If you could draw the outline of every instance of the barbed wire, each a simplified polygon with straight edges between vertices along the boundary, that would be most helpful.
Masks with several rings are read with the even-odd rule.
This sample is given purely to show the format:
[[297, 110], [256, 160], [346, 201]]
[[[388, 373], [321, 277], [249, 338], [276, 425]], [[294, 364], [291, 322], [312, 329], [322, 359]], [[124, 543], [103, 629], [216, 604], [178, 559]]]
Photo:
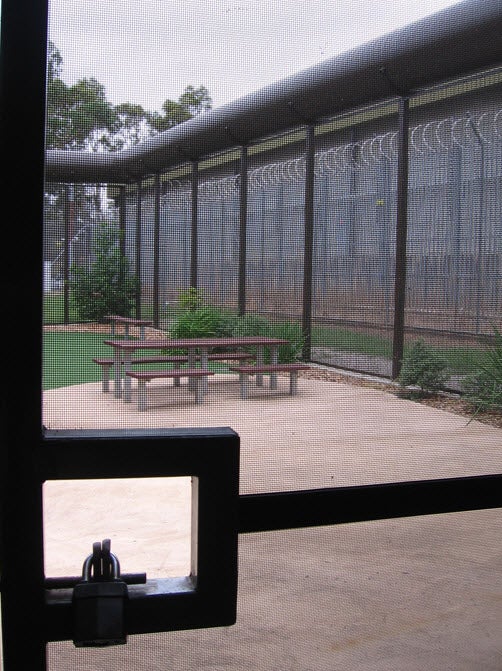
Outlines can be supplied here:
[[[409, 129], [409, 150], [419, 156], [423, 156], [433, 153], [461, 150], [495, 144], [502, 141], [502, 109], [483, 112], [475, 116], [469, 113], [459, 117], [451, 116], [418, 124]], [[341, 176], [349, 170], [378, 167], [382, 162], [391, 163], [396, 161], [398, 154], [398, 131], [390, 131], [358, 141], [347, 143], [316, 152], [314, 166], [315, 176], [320, 177], [328, 174]], [[304, 155], [286, 160], [268, 163], [248, 171], [248, 192], [259, 191], [283, 184], [295, 184], [305, 179], [306, 163]], [[220, 178], [213, 178], [199, 182], [198, 196], [201, 201], [213, 201], [238, 197], [240, 175], [233, 175]], [[174, 179], [166, 182], [163, 198], [171, 205], [185, 206], [191, 198], [190, 182]]]

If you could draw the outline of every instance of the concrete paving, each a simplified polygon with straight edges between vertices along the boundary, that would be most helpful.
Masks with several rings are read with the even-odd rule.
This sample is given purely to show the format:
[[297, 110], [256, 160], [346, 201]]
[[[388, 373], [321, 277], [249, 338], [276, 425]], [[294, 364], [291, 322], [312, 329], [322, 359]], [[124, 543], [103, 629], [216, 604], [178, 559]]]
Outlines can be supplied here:
[[[75, 649], [71, 643], [49, 644], [49, 667], [52, 671], [151, 670], [319, 671], [376, 670], [500, 671], [502, 667], [502, 511], [494, 510], [239, 536], [239, 596], [237, 625], [228, 628], [130, 637], [128, 645], [106, 650]], [[147, 412], [139, 412], [134, 402], [129, 405], [102, 392], [99, 384], [85, 384], [44, 393], [44, 424], [49, 428], [76, 428], [232, 426], [241, 436], [241, 493], [248, 493], [502, 472], [502, 430], [408, 401], [376, 389], [301, 378], [297, 397], [288, 396], [287, 378], [281, 378], [278, 392], [254, 388], [250, 400], [240, 400], [237, 383], [220, 374], [210, 381], [205, 404], [195, 407], [190, 394], [166, 387], [166, 382], [152, 383]], [[188, 481], [114, 481], [112, 496], [97, 483], [50, 483], [45, 489], [47, 575], [74, 574], [93, 542], [109, 536], [126, 572], [146, 570], [150, 576], [185, 574], [188, 563], [189, 511], [189, 485]]]

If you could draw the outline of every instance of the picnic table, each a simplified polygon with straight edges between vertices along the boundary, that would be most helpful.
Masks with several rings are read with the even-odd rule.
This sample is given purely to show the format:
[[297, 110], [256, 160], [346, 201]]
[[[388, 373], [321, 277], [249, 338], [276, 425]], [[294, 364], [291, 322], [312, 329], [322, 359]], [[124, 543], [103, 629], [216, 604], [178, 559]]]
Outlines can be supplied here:
[[116, 332], [116, 325], [120, 324], [124, 326], [124, 335], [127, 340], [129, 337], [129, 327], [132, 326], [140, 327], [140, 338], [145, 339], [145, 327], [153, 325], [152, 321], [131, 318], [118, 315], [106, 315], [103, 319], [111, 323], [111, 336], [114, 336]]
[[[265, 350], [269, 348], [271, 364], [276, 365], [278, 361], [278, 349], [280, 345], [286, 344], [290, 341], [285, 339], [262, 336], [240, 336], [236, 337], [219, 338], [215, 337], [201, 338], [122, 340], [105, 340], [104, 343], [112, 347], [114, 351], [113, 377], [114, 381], [114, 397], [119, 398], [123, 397], [124, 401], [131, 402], [131, 377], [128, 373], [131, 367], [132, 354], [142, 350], [187, 350], [188, 368], [193, 371], [197, 366], [207, 371], [210, 349], [224, 349], [229, 352], [236, 351], [240, 348], [251, 346], [256, 347], [256, 367], [264, 367]], [[277, 389], [277, 372], [273, 371], [270, 376], [270, 389]], [[263, 375], [260, 371], [255, 377], [257, 386], [263, 386]], [[207, 384], [207, 378], [204, 378], [204, 384]]]

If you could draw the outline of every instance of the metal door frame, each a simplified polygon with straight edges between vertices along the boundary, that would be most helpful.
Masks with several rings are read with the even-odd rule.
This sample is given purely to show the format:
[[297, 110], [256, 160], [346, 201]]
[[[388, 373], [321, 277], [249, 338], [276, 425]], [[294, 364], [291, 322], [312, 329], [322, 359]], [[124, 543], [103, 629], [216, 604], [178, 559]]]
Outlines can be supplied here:
[[[3, 183], [4, 229], [9, 228], [10, 240], [2, 246], [3, 323], [10, 351], [2, 362], [2, 436], [1, 449], [2, 525], [1, 584], [4, 670], [24, 668], [40, 671], [46, 668], [45, 649], [47, 640], [43, 566], [42, 487], [44, 479], [58, 468], [71, 441], [63, 440], [56, 447], [52, 436], [47, 436], [42, 428], [41, 405], [42, 263], [42, 234], [47, 13], [47, 0], [2, 0], [1, 71], [2, 157], [5, 162]], [[244, 496], [239, 497], [238, 532], [244, 533], [409, 516], [502, 507], [502, 474], [467, 478]], [[6, 215], [14, 203], [20, 209], [11, 221]], [[91, 439], [86, 449], [95, 449]]]

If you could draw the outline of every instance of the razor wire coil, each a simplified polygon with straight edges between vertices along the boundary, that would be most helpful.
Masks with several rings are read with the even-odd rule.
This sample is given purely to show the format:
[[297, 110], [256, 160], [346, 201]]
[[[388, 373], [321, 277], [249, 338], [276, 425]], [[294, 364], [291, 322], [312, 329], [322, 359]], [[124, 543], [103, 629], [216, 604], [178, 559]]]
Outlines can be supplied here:
[[[485, 111], [476, 115], [450, 116], [417, 124], [409, 130], [409, 150], [420, 156], [449, 151], [475, 149], [483, 145], [490, 145], [502, 142], [502, 109]], [[398, 131], [388, 131], [365, 139], [334, 146], [315, 152], [314, 171], [317, 178], [327, 175], [334, 177], [356, 169], [372, 169], [383, 162], [391, 163], [396, 161], [398, 154]], [[306, 173], [306, 161], [304, 155], [281, 161], [270, 162], [248, 171], [248, 192], [272, 189], [281, 185], [294, 184], [304, 180]], [[239, 190], [240, 175], [221, 176], [199, 181], [197, 190], [200, 201], [215, 201], [236, 198]], [[166, 181], [163, 196], [164, 201], [172, 206], [185, 206], [191, 197], [190, 183], [186, 180], [173, 179]]]

